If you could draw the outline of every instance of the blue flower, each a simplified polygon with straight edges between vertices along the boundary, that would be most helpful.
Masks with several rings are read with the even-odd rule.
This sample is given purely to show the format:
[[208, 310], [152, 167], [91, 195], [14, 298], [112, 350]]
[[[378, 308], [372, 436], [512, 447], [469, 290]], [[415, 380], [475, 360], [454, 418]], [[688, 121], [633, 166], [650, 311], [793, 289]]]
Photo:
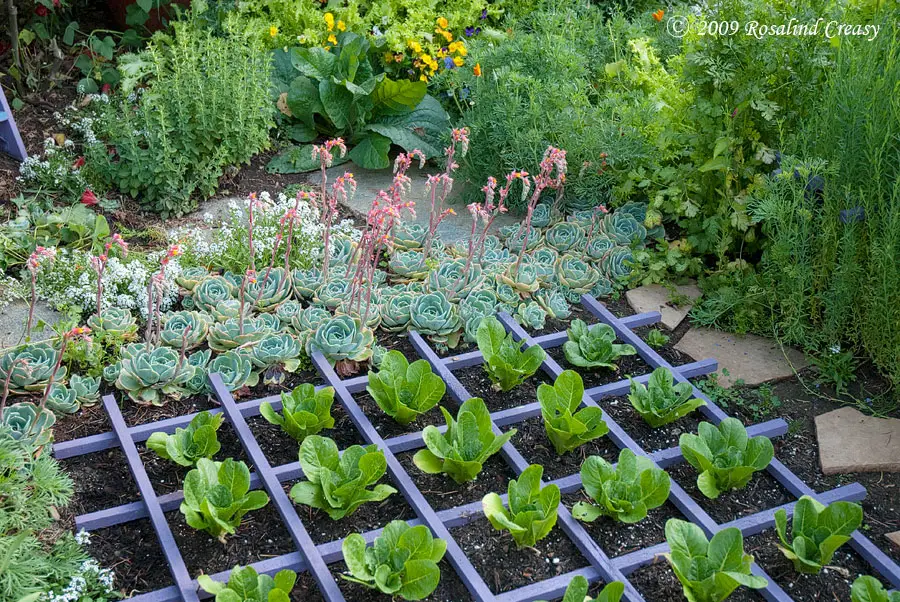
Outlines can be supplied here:
[[455, 66], [455, 64], [452, 57], [445, 57], [444, 60], [445, 67], [448, 69], [453, 69]]
[[474, 36], [475, 31], [476, 30], [472, 27], [466, 27], [464, 32], [466, 37], [472, 37], [473, 34]]
[[464, 100], [468, 99], [469, 95], [470, 95], [470, 91], [468, 87], [465, 87], [460, 90], [460, 99]]
[[484, 8], [480, 17], [481, 20], [484, 20], [488, 18], [487, 10], [488, 9]]

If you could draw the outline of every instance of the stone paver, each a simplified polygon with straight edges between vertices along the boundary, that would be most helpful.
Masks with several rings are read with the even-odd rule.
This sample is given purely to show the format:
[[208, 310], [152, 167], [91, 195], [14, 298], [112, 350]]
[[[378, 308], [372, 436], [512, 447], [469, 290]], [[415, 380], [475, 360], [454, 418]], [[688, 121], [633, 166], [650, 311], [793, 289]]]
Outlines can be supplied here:
[[[24, 337], [29, 308], [29, 304], [24, 301], [15, 301], [0, 312], [0, 348], [4, 348], [18, 345], [24, 342]], [[54, 334], [50, 326], [64, 317], [40, 301], [35, 307], [31, 340], [35, 341], [48, 338]], [[48, 325], [42, 330], [36, 328], [37, 323], [42, 320]]]
[[900, 419], [868, 417], [852, 407], [845, 407], [817, 416], [815, 420], [821, 467], [824, 474], [863, 472], [900, 472]]
[[900, 547], [900, 531], [896, 531], [898, 532], [889, 533], [885, 535], [894, 545]]
[[720, 374], [719, 385], [728, 388], [741, 378], [746, 385], [755, 385], [768, 381], [786, 378], [793, 375], [791, 363], [797, 371], [807, 366], [806, 357], [799, 351], [789, 347], [784, 347], [791, 364], [786, 360], [779, 345], [775, 340], [753, 335], [737, 335], [707, 328], [691, 328], [674, 347], [695, 359], [714, 358], [718, 361], [720, 370], [727, 369], [729, 375]]
[[[629, 304], [635, 312], [640, 313], [658, 311], [662, 314], [661, 323], [670, 330], [674, 330], [685, 318], [694, 304], [688, 303], [677, 307], [670, 303], [671, 294], [669, 289], [659, 284], [650, 284], [626, 291], [626, 298]], [[692, 302], [701, 296], [701, 292], [696, 283], [692, 282], [684, 285], [679, 285], [675, 287], [677, 295], [689, 298]]]

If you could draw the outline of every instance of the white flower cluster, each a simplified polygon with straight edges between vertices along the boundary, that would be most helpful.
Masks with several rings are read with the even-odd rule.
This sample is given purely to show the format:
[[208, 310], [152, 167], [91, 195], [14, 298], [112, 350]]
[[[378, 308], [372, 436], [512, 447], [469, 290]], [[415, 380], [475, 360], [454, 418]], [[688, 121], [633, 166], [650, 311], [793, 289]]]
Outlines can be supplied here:
[[78, 169], [73, 166], [75, 158], [74, 142], [67, 138], [60, 147], [52, 137], [44, 140], [44, 152], [40, 156], [36, 155], [29, 156], [20, 164], [19, 173], [17, 180], [29, 185], [42, 186], [55, 190], [67, 188], [76, 189], [82, 189], [88, 187]]
[[111, 570], [102, 568], [94, 559], [88, 559], [81, 564], [77, 574], [72, 576], [69, 582], [63, 590], [59, 592], [50, 591], [43, 594], [39, 601], [44, 602], [78, 602], [90, 595], [90, 600], [100, 600], [95, 596], [99, 593], [103, 595], [109, 595], [114, 593], [114, 576]]

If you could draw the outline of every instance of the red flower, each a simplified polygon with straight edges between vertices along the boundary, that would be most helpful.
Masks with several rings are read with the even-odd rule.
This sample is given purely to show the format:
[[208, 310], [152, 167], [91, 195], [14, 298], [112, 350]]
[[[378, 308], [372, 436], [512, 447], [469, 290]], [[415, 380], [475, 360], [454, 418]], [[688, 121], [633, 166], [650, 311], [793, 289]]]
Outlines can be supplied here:
[[54, 8], [59, 8], [61, 7], [61, 3], [60, 0], [53, 0], [53, 4]]
[[81, 199], [81, 203], [87, 206], [96, 206], [99, 202], [96, 196], [90, 189], [86, 189], [83, 193]]
[[72, 166], [72, 169], [78, 169], [82, 167], [85, 163], [86, 161], [84, 156], [79, 156], [75, 161]]
[[35, 14], [41, 17], [46, 17], [49, 13], [48, 8], [45, 6], [39, 4], [35, 9]]
[[108, 94], [111, 90], [111, 85], [107, 83], [106, 83], [102, 85], [101, 90], [102, 94]]

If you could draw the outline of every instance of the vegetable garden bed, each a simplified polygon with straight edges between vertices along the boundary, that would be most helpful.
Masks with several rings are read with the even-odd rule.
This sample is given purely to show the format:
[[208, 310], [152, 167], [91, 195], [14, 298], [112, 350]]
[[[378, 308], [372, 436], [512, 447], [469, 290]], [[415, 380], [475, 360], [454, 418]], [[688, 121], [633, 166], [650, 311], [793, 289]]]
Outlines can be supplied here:
[[[514, 397], [515, 403], [494, 404], [484, 391], [495, 434], [513, 426], [520, 431], [485, 467], [478, 481], [463, 486], [414, 470], [409, 452], [423, 447], [421, 431], [405, 432], [378, 422], [378, 413], [366, 399], [367, 375], [341, 380], [318, 351], [312, 359], [325, 384], [334, 388], [340, 404], [363, 440], [385, 451], [390, 482], [402, 493], [379, 505], [368, 504], [350, 518], [335, 523], [322, 513], [295, 507], [284, 489], [303, 475], [297, 460], [273, 466], [272, 458], [283, 460], [290, 455], [271, 441], [276, 434], [256, 418], [264, 401], [280, 409], [279, 395], [237, 403], [216, 374], [211, 375], [212, 389], [228, 424], [253, 470], [250, 488], [265, 489], [274, 503], [248, 520], [227, 550], [215, 550], [208, 559], [196, 557], [219, 545], [208, 539], [206, 549], [180, 535], [181, 516], [166, 516], [180, 505], [184, 493], [171, 487], [172, 476], [163, 477], [138, 447], [153, 433], [187, 426], [195, 413], [129, 427], [113, 396], [102, 399], [113, 431], [54, 444], [55, 457], [73, 462], [116, 447], [122, 449], [141, 498], [76, 516], [76, 528], [102, 532], [105, 549], [123, 524], [149, 518], [174, 584], [132, 597], [137, 602], [190, 602], [206, 597], [194, 578], [199, 569], [214, 570], [253, 558], [256, 571], [271, 574], [285, 568], [305, 572], [294, 595], [299, 599], [368, 600], [371, 594], [334, 576], [343, 569], [340, 537], [359, 530], [370, 544], [388, 521], [397, 518], [428, 526], [434, 535], [448, 542], [440, 586], [429, 599], [459, 602], [466, 600], [516, 602], [560, 598], [573, 577], [580, 574], [593, 583], [625, 582], [625, 599], [633, 601], [671, 598], [666, 583], [676, 578], [656, 557], [668, 550], [661, 528], [667, 518], [684, 517], [710, 536], [725, 527], [738, 527], [745, 537], [769, 538], [777, 505], [791, 514], [795, 503], [787, 501], [807, 494], [825, 503], [863, 499], [865, 488], [854, 483], [816, 494], [777, 459], [773, 459], [753, 493], [724, 494], [714, 505], [692, 492], [691, 478], [681, 478], [676, 465], [684, 461], [679, 448], [648, 444], [650, 454], [636, 443], [647, 435], [618, 407], [604, 414], [609, 436], [587, 444], [585, 453], [615, 461], [617, 447], [650, 457], [659, 468], [675, 467], [668, 502], [635, 526], [604, 521], [584, 525], [568, 512], [583, 486], [578, 471], [582, 451], [559, 459], [532, 423], [540, 416], [540, 405], [532, 394]], [[531, 463], [544, 463], [546, 480], [559, 486], [564, 501], [559, 510], [559, 527], [533, 549], [516, 550], [510, 539], [490, 530], [481, 511], [481, 497], [488, 491], [503, 491], [508, 478], [520, 474]], [[584, 307], [600, 321], [610, 325], [619, 339], [634, 346], [648, 370], [635, 381], [646, 382], [653, 367], [670, 368], [677, 383], [715, 371], [716, 363], [710, 359], [674, 368], [631, 330], [660, 320], [657, 312], [618, 319], [592, 297], [583, 297]], [[472, 369], [484, 361], [479, 350], [441, 358], [417, 332], [410, 332], [410, 343], [447, 385], [447, 397], [459, 405], [476, 393], [464, 385], [482, 377]], [[900, 567], [858, 530], [851, 538], [854, 559], [867, 563], [894, 587], [900, 587]], [[532, 338], [509, 315], [499, 315], [505, 328], [528, 346], [559, 347], [566, 339], [565, 331]], [[804, 600], [787, 593], [781, 573], [768, 577], [768, 585], [757, 593], [740, 589], [732, 599]], [[601, 383], [584, 391], [583, 404], [589, 406], [627, 394], [629, 380]], [[698, 410], [712, 423], [719, 423], [728, 415], [694, 387], [693, 394], [707, 403]], [[780, 419], [749, 427], [748, 434], [774, 436], [787, 432], [787, 424]], [[563, 368], [549, 353], [541, 367], [549, 382], [559, 376]], [[686, 431], [694, 430], [697, 422], [687, 416], [674, 425]], [[142, 541], [136, 557], [157, 557]], [[777, 571], [779, 556], [765, 555], [766, 563]], [[763, 567], [753, 564], [753, 574], [767, 576]], [[132, 489], [129, 483], [115, 483], [120, 492]], [[227, 570], [212, 577], [220, 581], [227, 579]], [[804, 577], [807, 584], [821, 577]]]

